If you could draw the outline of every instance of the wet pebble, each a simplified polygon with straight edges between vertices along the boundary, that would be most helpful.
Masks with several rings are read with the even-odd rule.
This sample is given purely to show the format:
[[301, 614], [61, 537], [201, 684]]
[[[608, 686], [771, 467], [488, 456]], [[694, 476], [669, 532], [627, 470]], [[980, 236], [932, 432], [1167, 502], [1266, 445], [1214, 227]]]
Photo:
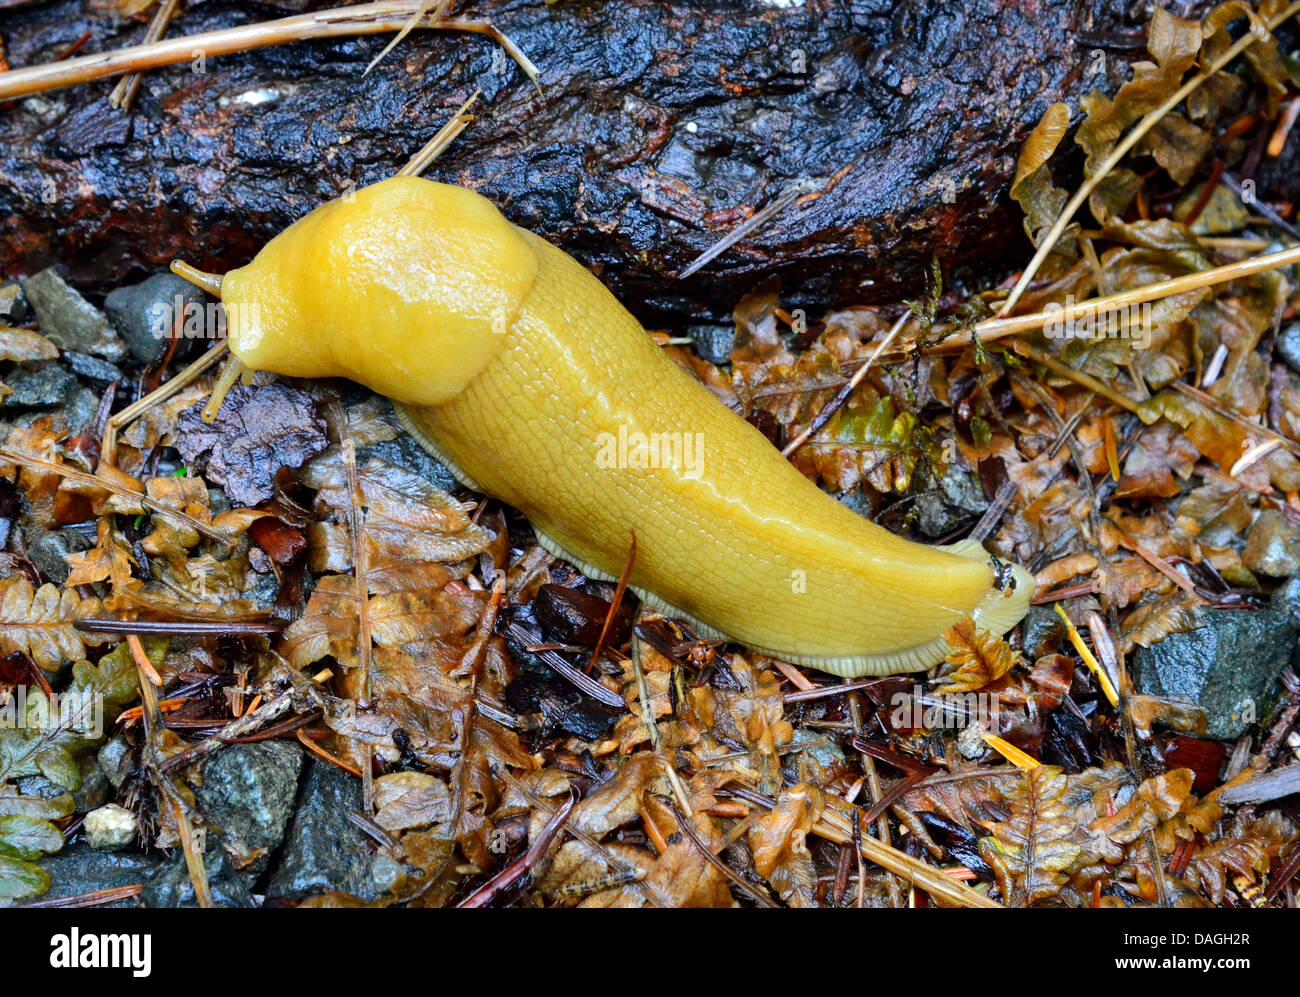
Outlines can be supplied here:
[[728, 364], [737, 334], [733, 325], [691, 325], [686, 330], [686, 334], [693, 342], [696, 354], [703, 359], [716, 365]]
[[63, 352], [61, 358], [64, 365], [75, 374], [83, 379], [103, 384], [122, 379], [123, 375], [117, 366], [99, 358], [83, 353], [69, 350]]
[[105, 310], [116, 331], [121, 335], [131, 356], [141, 364], [150, 364], [162, 355], [172, 334], [176, 318], [181, 318], [182, 342], [177, 345], [178, 354], [185, 352], [190, 344], [199, 339], [216, 335], [216, 329], [206, 328], [209, 317], [215, 318], [217, 311], [206, 307], [206, 296], [187, 280], [170, 273], [158, 273], [139, 284], [120, 287], [109, 293], [105, 300]]
[[93, 546], [92, 542], [79, 531], [66, 528], [48, 530], [32, 525], [24, 533], [29, 558], [49, 580], [61, 585], [68, 579], [70, 568], [65, 558], [70, 554], [88, 550]]
[[40, 332], [60, 347], [93, 355], [112, 362], [121, 361], [126, 355], [125, 345], [101, 311], [93, 306], [65, 281], [55, 268], [51, 267], [28, 278], [24, 287], [25, 296], [36, 314]]
[[13, 280], [0, 281], [0, 321], [13, 325], [24, 322], [28, 314], [27, 302], [20, 283]]
[[420, 476], [451, 495], [460, 490], [460, 484], [445, 466], [426, 452], [410, 435], [404, 432], [393, 440], [379, 442], [359, 449], [357, 453], [357, 463], [361, 466], [369, 457], [376, 457]]
[[92, 811], [86, 815], [83, 827], [87, 843], [91, 848], [101, 851], [113, 851], [127, 846], [135, 839], [137, 828], [135, 816], [129, 811], [115, 804], [107, 804]]
[[12, 391], [0, 403], [0, 409], [48, 408], [63, 405], [77, 384], [77, 377], [55, 360], [17, 364], [4, 378], [4, 382]]
[[1292, 322], [1282, 327], [1277, 337], [1275, 345], [1275, 353], [1295, 372], [1300, 374], [1300, 322]]
[[100, 397], [98, 393], [83, 386], [78, 386], [71, 394], [64, 404], [63, 411], [66, 424], [71, 433], [76, 434], [95, 418], [99, 407]]
[[1300, 528], [1293, 525], [1278, 510], [1262, 510], [1250, 529], [1246, 545], [1242, 555], [1243, 562], [1251, 571], [1276, 578], [1288, 577], [1300, 570]]
[[1026, 655], [1031, 661], [1056, 651], [1065, 635], [1065, 627], [1058, 614], [1049, 606], [1031, 606], [1027, 612], [1022, 625], [1023, 647]]
[[124, 736], [118, 736], [105, 742], [97, 754], [98, 767], [115, 789], [120, 789], [129, 775], [134, 765], [133, 751]]
[[332, 765], [311, 759], [285, 841], [281, 862], [272, 874], [267, 887], [267, 896], [298, 899], [330, 891], [340, 891], [371, 900], [376, 893], [372, 875], [372, 850], [369, 840], [348, 818], [348, 812], [361, 809], [360, 781]]
[[1271, 695], [1278, 675], [1291, 659], [1296, 641], [1296, 629], [1287, 613], [1274, 610], [1250, 611], [1210, 609], [1199, 611], [1200, 627], [1173, 634], [1149, 648], [1139, 648], [1134, 658], [1134, 680], [1140, 692], [1165, 697], [1186, 696], [1206, 711], [1209, 737], [1219, 739], [1239, 738], [1255, 720], [1262, 719], [1267, 697]]
[[988, 509], [989, 504], [977, 479], [973, 474], [961, 470], [955, 464], [951, 464], [935, 486], [919, 496], [916, 503], [918, 514], [917, 527], [925, 537], [936, 539], [949, 536], [974, 522]]
[[[142, 896], [146, 906], [156, 908], [184, 908], [198, 907], [187, 863], [181, 850], [177, 849], [174, 857], [154, 873], [145, 884]], [[217, 907], [248, 908], [257, 906], [250, 891], [250, 877], [244, 875], [234, 868], [223, 849], [210, 841], [204, 855], [204, 865], [212, 898]]]
[[209, 758], [203, 767], [202, 782], [195, 792], [202, 813], [219, 831], [222, 841], [235, 857], [237, 865], [244, 867], [264, 857], [280, 845], [297, 796], [299, 774], [303, 762], [302, 751], [297, 745], [278, 741], [268, 741], [259, 743], [231, 745]]
[[[58, 853], [41, 858], [40, 864], [52, 880], [49, 890], [39, 900], [52, 900], [77, 896], [101, 890], [140, 885], [146, 882], [158, 869], [162, 860], [155, 856], [131, 852], [110, 852], [96, 851], [84, 842], [78, 842], [66, 847]], [[129, 898], [107, 906], [121, 908], [134, 908], [139, 906], [134, 899]]]

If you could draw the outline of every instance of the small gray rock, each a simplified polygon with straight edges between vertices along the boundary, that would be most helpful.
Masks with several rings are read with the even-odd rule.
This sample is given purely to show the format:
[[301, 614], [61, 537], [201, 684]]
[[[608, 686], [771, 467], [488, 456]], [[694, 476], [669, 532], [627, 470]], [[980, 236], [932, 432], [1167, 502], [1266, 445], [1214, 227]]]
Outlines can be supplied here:
[[280, 582], [273, 573], [258, 573], [254, 574], [254, 582], [248, 595], [259, 610], [269, 610], [274, 604], [280, 589]]
[[[198, 907], [184, 854], [180, 850], [168, 864], [161, 866], [145, 884], [142, 896], [146, 906], [153, 908], [189, 908]], [[211, 896], [217, 906], [235, 908], [251, 908], [257, 906], [250, 891], [248, 879], [234, 868], [223, 848], [210, 844], [204, 855], [204, 864]]]
[[89, 423], [93, 420], [98, 410], [100, 397], [96, 392], [83, 386], [78, 386], [64, 403], [63, 412], [67, 427], [73, 434], [77, 434]]
[[297, 899], [330, 891], [346, 892], [366, 899], [374, 899], [375, 888], [371, 873], [373, 858], [368, 838], [348, 819], [348, 813], [361, 807], [360, 781], [331, 765], [311, 759], [296, 810], [287, 834], [281, 863], [272, 873], [267, 889], [267, 896]]
[[134, 756], [131, 748], [124, 736], [118, 736], [105, 742], [96, 755], [99, 767], [114, 789], [120, 789], [130, 774], [134, 764]]
[[1288, 522], [1281, 512], [1276, 510], [1265, 510], [1260, 512], [1250, 529], [1242, 560], [1251, 571], [1275, 578], [1287, 577], [1300, 571], [1300, 529]]
[[357, 451], [357, 463], [359, 467], [367, 458], [374, 457], [420, 476], [445, 492], [453, 494], [461, 488], [460, 484], [446, 467], [426, 451], [408, 434], [404, 432], [395, 439], [373, 444]]
[[[48, 891], [37, 900], [53, 900], [77, 896], [101, 890], [141, 885], [150, 879], [159, 867], [161, 860], [157, 857], [131, 852], [97, 852], [83, 842], [78, 842], [66, 847], [58, 853], [42, 858], [39, 863], [50, 877], [51, 883]], [[139, 904], [131, 898], [107, 906], [118, 908], [135, 908]]]
[[64, 364], [75, 374], [84, 379], [104, 384], [121, 379], [123, 375], [117, 366], [99, 358], [84, 353], [68, 350], [63, 352], [61, 358]]
[[155, 472], [155, 477], [184, 476], [187, 471], [183, 461], [169, 448], [164, 448], [160, 453]]
[[0, 320], [12, 325], [26, 321], [28, 309], [27, 302], [21, 286], [17, 281], [11, 280], [0, 281]]
[[212, 515], [214, 517], [231, 510], [233, 506], [225, 491], [219, 487], [213, 486], [208, 488], [209, 507]]
[[238, 866], [245, 867], [264, 857], [280, 845], [297, 796], [299, 775], [303, 761], [301, 749], [295, 744], [277, 741], [231, 745], [211, 757], [203, 766], [202, 781], [195, 794], [203, 814], [219, 831], [223, 842], [232, 853]]
[[686, 334], [693, 342], [696, 354], [703, 359], [716, 365], [728, 364], [735, 343], [736, 333], [734, 326], [711, 325], [692, 325], [687, 327]]
[[77, 384], [76, 376], [57, 361], [49, 360], [17, 364], [5, 377], [5, 382], [12, 392], [0, 401], [0, 408], [9, 409], [36, 408], [48, 408], [63, 405]]
[[1051, 608], [1044, 606], [1031, 606], [1027, 612], [1022, 625], [1023, 646], [1026, 657], [1032, 662], [1038, 658], [1056, 651], [1065, 635], [1065, 627], [1058, 614]]
[[181, 318], [180, 334], [188, 341], [197, 338], [216, 337], [217, 329], [207, 329], [207, 319], [218, 314], [216, 310], [207, 308], [205, 295], [185, 279], [170, 273], [158, 273], [139, 284], [120, 287], [109, 293], [105, 300], [105, 310], [114, 327], [124, 340], [131, 356], [142, 364], [149, 364], [161, 356], [172, 333], [176, 319]]
[[1280, 672], [1290, 661], [1298, 632], [1287, 613], [1274, 610], [1253, 611], [1208, 609], [1199, 611], [1200, 626], [1193, 630], [1172, 634], [1150, 648], [1139, 648], [1134, 658], [1134, 680], [1140, 692], [1166, 697], [1186, 696], [1206, 711], [1209, 737], [1230, 740], [1243, 734], [1252, 722], [1262, 718], [1265, 697], [1269, 695]]
[[94, 755], [87, 755], [77, 759], [82, 775], [82, 785], [73, 793], [75, 813], [85, 813], [103, 806], [110, 798], [111, 786], [106, 777], [99, 768]]
[[28, 278], [24, 287], [25, 294], [36, 315], [41, 333], [60, 347], [94, 355], [115, 363], [126, 356], [125, 345], [102, 313], [67, 284], [55, 268], [51, 267]]
[[371, 873], [375, 891], [380, 894], [392, 892], [397, 889], [409, 878], [410, 872], [406, 865], [391, 856], [381, 852], [376, 854]]
[[1300, 374], [1300, 322], [1291, 322], [1280, 329], [1275, 344], [1275, 353], [1294, 371]]
[[52, 530], [46, 530], [39, 527], [29, 527], [24, 534], [29, 558], [49, 580], [61, 585], [66, 582], [71, 570], [65, 558], [70, 554], [90, 549], [94, 545], [88, 538], [76, 530], [64, 528]]
[[918, 497], [916, 504], [918, 512], [917, 527], [922, 534], [932, 539], [948, 536], [984, 514], [990, 503], [984, 496], [982, 488], [974, 475], [951, 464], [935, 488], [928, 490]]
[[874, 520], [875, 511], [872, 506], [870, 499], [865, 493], [863, 489], [855, 489], [849, 492], [835, 494], [835, 498], [842, 504], [864, 518]]

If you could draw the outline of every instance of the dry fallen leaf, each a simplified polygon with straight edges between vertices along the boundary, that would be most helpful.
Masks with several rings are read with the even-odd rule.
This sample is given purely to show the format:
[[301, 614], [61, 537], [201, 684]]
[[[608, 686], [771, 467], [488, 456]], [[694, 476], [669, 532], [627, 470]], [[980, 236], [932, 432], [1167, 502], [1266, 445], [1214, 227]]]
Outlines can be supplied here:
[[1001, 638], [977, 627], [971, 619], [965, 618], [943, 635], [951, 648], [945, 659], [955, 669], [944, 676], [945, 682], [935, 690], [941, 694], [964, 693], [978, 690], [1000, 678], [1020, 661], [1020, 655]]
[[65, 662], [85, 659], [88, 648], [118, 639], [110, 635], [78, 631], [72, 624], [77, 620], [102, 613], [99, 600], [94, 597], [83, 599], [73, 590], [46, 583], [36, 590], [24, 576], [0, 579], [0, 655], [18, 652], [27, 654], [45, 671], [57, 671]]

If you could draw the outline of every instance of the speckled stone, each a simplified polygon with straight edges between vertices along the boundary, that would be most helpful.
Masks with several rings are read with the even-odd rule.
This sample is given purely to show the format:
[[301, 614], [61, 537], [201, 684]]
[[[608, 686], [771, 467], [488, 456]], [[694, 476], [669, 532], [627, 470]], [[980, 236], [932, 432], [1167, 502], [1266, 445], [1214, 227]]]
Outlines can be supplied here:
[[1262, 718], [1266, 698], [1272, 693], [1277, 677], [1293, 656], [1297, 631], [1288, 613], [1275, 610], [1256, 611], [1211, 609], [1199, 611], [1202, 625], [1193, 630], [1172, 634], [1150, 648], [1139, 648], [1134, 657], [1133, 679], [1140, 692], [1167, 697], [1186, 696], [1205, 710], [1210, 738], [1233, 739], [1245, 732], [1252, 722]]

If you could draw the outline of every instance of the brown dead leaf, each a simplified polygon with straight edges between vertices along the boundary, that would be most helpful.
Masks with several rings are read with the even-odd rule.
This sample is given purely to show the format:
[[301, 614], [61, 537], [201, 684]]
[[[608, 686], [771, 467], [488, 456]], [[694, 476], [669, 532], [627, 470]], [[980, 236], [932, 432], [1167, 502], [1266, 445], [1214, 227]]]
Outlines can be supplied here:
[[1008, 788], [1005, 796], [1012, 812], [1008, 819], [992, 824], [992, 835], [979, 840], [980, 853], [995, 871], [1000, 888], [1007, 899], [1026, 904], [1055, 895], [1066, 882], [1065, 872], [1079, 856], [1081, 848], [1070, 839], [1077, 825], [1066, 796], [1068, 780], [1058, 767], [1043, 765], [1026, 772], [1019, 784]]
[[87, 647], [93, 647], [119, 639], [116, 635], [81, 632], [73, 627], [74, 620], [102, 614], [102, 606], [97, 598], [82, 599], [73, 589], [61, 589], [50, 583], [35, 589], [23, 575], [0, 580], [0, 655], [20, 652], [26, 654], [45, 671], [55, 672], [67, 662], [85, 659]]
[[[483, 553], [494, 538], [489, 531], [472, 521], [473, 506], [455, 500], [422, 477], [374, 457], [357, 466], [357, 481], [363, 504], [363, 533], [367, 551], [367, 586], [373, 594], [397, 593], [407, 589], [419, 590], [464, 574], [445, 567]], [[352, 567], [352, 545], [347, 529], [351, 508], [346, 469], [337, 448], [332, 448], [305, 466], [301, 476], [305, 486], [317, 489], [317, 502], [322, 512], [333, 519], [314, 525], [309, 531], [312, 564], [319, 570], [345, 571]]]
[[391, 833], [446, 822], [450, 816], [450, 793], [444, 781], [429, 773], [414, 771], [402, 771], [387, 774], [375, 779], [374, 784], [376, 814], [375, 821]]
[[1180, 494], [1180, 485], [1174, 476], [1184, 481], [1190, 476], [1199, 454], [1180, 428], [1164, 419], [1156, 425], [1147, 430], [1133, 446], [1124, 462], [1123, 475], [1116, 490], [1116, 497], [1171, 497]]
[[756, 869], [785, 901], [795, 907], [816, 907], [816, 874], [806, 841], [807, 834], [820, 818], [824, 804], [822, 792], [815, 785], [801, 783], [781, 791], [775, 807], [752, 822], [747, 834]]
[[275, 475], [283, 468], [297, 468], [327, 447], [323, 422], [316, 414], [312, 399], [307, 393], [278, 381], [259, 387], [236, 386], [229, 391], [214, 422], [204, 422], [198, 403], [178, 416], [176, 445], [189, 467], [201, 470], [208, 480], [223, 487], [232, 503], [249, 507], [273, 497]]
[[125, 539], [119, 531], [113, 528], [112, 517], [102, 517], [98, 523], [98, 541], [95, 547], [83, 552], [72, 553], [66, 558], [71, 570], [65, 585], [69, 589], [107, 580], [114, 589], [124, 588], [130, 583], [135, 557]]
[[998, 636], [976, 626], [971, 618], [964, 618], [943, 635], [951, 649], [944, 660], [955, 668], [943, 676], [946, 682], [935, 690], [941, 694], [962, 693], [976, 691], [1003, 676], [1021, 660], [1019, 653]]
[[774, 670], [752, 667], [742, 656], [733, 655], [728, 666], [730, 673], [739, 689], [698, 686], [689, 690], [692, 710], [701, 724], [710, 731], [711, 739], [724, 745], [716, 748], [717, 753], [731, 753], [736, 745], [742, 745], [750, 754], [745, 764], [755, 773], [757, 786], [761, 792], [775, 795], [781, 787], [779, 748], [790, 743], [794, 734], [793, 726], [784, 717], [785, 707], [780, 683]]
[[[472, 630], [479, 619], [485, 594], [459, 585], [448, 585], [442, 589], [423, 592], [405, 591], [370, 597], [369, 614], [372, 640], [380, 646], [393, 648], [423, 642], [464, 636]], [[359, 631], [355, 578], [342, 575], [328, 575], [319, 579], [302, 616], [285, 631], [282, 652], [295, 667], [304, 667], [330, 654], [348, 668], [359, 664], [357, 643]]]
[[1124, 806], [1112, 815], [1103, 816], [1092, 822], [1091, 829], [1105, 835], [1116, 843], [1125, 844], [1135, 841], [1139, 836], [1180, 813], [1195, 800], [1189, 797], [1195, 774], [1189, 769], [1176, 769], [1144, 781]]
[[12, 361], [17, 362], [58, 358], [59, 353], [56, 346], [43, 336], [34, 331], [13, 327], [0, 323], [0, 361]]

